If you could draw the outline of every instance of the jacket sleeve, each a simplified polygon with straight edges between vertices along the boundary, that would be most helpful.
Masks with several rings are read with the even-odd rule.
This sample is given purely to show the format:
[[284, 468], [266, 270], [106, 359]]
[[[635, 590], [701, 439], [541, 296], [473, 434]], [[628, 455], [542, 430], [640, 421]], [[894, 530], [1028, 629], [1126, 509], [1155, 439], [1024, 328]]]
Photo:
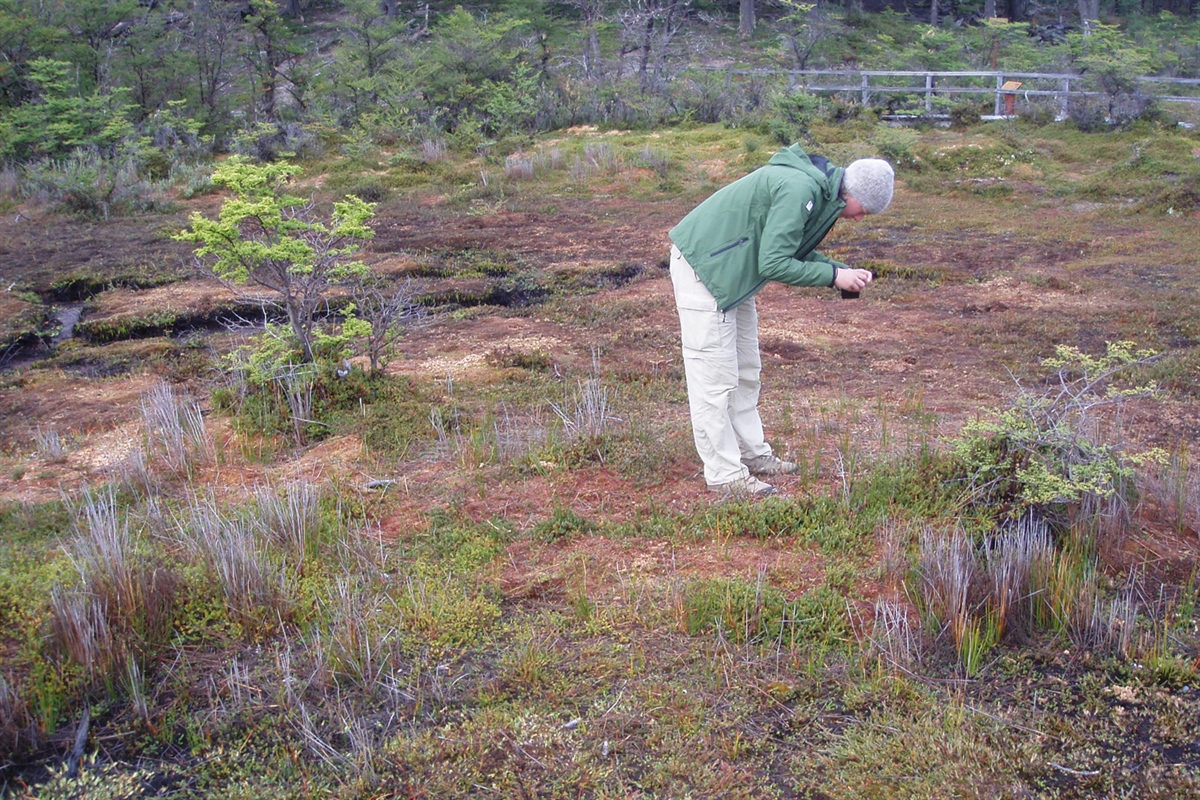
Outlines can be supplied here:
[[797, 286], [828, 286], [833, 278], [833, 267], [846, 268], [843, 264], [814, 251], [807, 253], [797, 253], [803, 239], [806, 221], [813, 208], [823, 201], [811, 185], [795, 181], [782, 181], [772, 189], [769, 209], [760, 242], [758, 270], [763, 278]]
[[848, 265], [835, 259], [829, 257], [817, 251], [813, 251], [807, 255], [807, 263], [818, 263], [835, 266], [840, 270], [845, 269], [851, 269]]

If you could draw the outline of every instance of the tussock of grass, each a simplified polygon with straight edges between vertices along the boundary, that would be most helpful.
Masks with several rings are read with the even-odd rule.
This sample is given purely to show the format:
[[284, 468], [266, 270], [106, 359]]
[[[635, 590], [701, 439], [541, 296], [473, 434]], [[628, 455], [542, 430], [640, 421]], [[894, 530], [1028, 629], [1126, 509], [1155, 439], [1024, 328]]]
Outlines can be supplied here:
[[187, 519], [180, 522], [179, 536], [202, 561], [220, 589], [226, 611], [248, 637], [253, 638], [275, 631], [282, 622], [293, 618], [295, 599], [294, 573], [272, 557], [266, 538], [249, 523], [230, 516], [219, 508], [214, 498], [197, 498], [192, 502]]
[[254, 494], [258, 511], [254, 523], [265, 536], [297, 563], [316, 555], [320, 525], [319, 490], [310, 480], [296, 479], [280, 486], [264, 485], [256, 487]]
[[199, 405], [178, 397], [169, 383], [160, 381], [153, 384], [141, 397], [141, 410], [146, 442], [146, 454], [171, 473], [181, 473], [215, 458], [215, 448]]
[[179, 577], [172, 568], [150, 554], [136, 541], [130, 520], [111, 491], [97, 493], [85, 492], [80, 501], [67, 554], [77, 575], [76, 581], [58, 583], [50, 593], [50, 622], [54, 645], [84, 671], [90, 680], [101, 684], [115, 682], [130, 665], [156, 657], [165, 647], [171, 635], [178, 610], [176, 595]]

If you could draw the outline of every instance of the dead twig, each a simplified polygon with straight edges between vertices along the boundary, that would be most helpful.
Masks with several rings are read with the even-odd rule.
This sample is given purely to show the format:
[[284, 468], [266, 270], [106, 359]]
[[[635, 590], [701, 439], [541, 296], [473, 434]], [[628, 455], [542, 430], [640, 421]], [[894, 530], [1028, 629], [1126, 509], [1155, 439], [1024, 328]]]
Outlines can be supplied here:
[[1047, 762], [1048, 765], [1057, 769], [1067, 774], [1083, 777], [1093, 777], [1101, 775], [1101, 771], [1097, 770], [1078, 770], [1066, 767], [1054, 762]]
[[75, 738], [74, 744], [68, 762], [66, 777], [73, 780], [78, 776], [79, 764], [84, 752], [90, 725], [90, 707], [85, 707]]

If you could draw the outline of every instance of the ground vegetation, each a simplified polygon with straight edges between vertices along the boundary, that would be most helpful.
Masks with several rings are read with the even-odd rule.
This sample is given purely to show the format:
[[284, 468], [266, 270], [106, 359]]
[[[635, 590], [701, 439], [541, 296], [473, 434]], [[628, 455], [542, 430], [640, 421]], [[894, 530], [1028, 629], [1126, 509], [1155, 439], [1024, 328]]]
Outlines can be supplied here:
[[[51, 338], [13, 354], [3, 382], [4, 706], [7, 792], [20, 797], [86, 791], [87, 781], [190, 796], [215, 790], [290, 797], [298, 793], [469, 795], [473, 792], [861, 797], [891, 791], [936, 798], [948, 785], [973, 796], [1178, 796], [1196, 781], [1188, 731], [1196, 714], [1194, 587], [1199, 494], [1193, 454], [1200, 426], [1188, 248], [1194, 216], [1154, 174], [1194, 169], [1188, 132], [1146, 127], [1108, 135], [1013, 121], [958, 130], [908, 130], [815, 117], [810, 130], [820, 149], [842, 159], [891, 141], [905, 156], [896, 208], [858, 228], [836, 229], [829, 250], [880, 275], [858, 302], [774, 286], [760, 298], [768, 385], [764, 409], [776, 448], [802, 465], [775, 500], [714, 505], [696, 473], [663, 250], [665, 232], [689, 205], [769, 154], [769, 138], [714, 124], [639, 132], [581, 129], [550, 135], [502, 160], [450, 150], [419, 169], [402, 160], [381, 175], [405, 177], [375, 208], [361, 254], [376, 288], [400, 297], [400, 334], [372, 370], [368, 340], [354, 337], [304, 363], [284, 318], [257, 315], [217, 282], [176, 267], [194, 244], [169, 240], [187, 216], [155, 217], [153, 247], [132, 247], [145, 221], [118, 217], [106, 225], [23, 206], [27, 219], [5, 221], [15, 278], [28, 287], [13, 320], [59, 295], [107, 338]], [[308, 164], [289, 189], [333, 200], [357, 174], [338, 160]], [[72, 241], [98, 242], [111, 283], [73, 283]], [[205, 194], [175, 201], [215, 220], [224, 199]], [[168, 297], [178, 313], [167, 331], [138, 323], [161, 313]], [[337, 340], [345, 316], [331, 309], [322, 334]]]
[[[682, 42], [762, 65], [777, 56], [862, 65], [1085, 62], [1125, 76], [1124, 59], [1187, 75], [1190, 54], [1161, 31], [1190, 31], [1189, 16], [1129, 20], [1119, 38], [1101, 51], [1026, 25], [914, 25], [902, 14], [791, 6], [787, 42], [763, 7], [741, 41], [732, 8], [638, 7], [637, 25], [619, 25], [602, 5], [570, 6], [580, 19], [521, 4], [495, 14], [436, 7], [409, 19], [399, 7], [2, 4], [11, 65], [0, 76], [8, 161], [0, 184], [0, 780], [8, 797], [1191, 797], [1199, 784], [1200, 330], [1194, 313], [1200, 143], [1186, 105], [1073, 119], [1034, 109], [999, 121], [892, 124], [851, 98], [786, 94], [768, 81], [683, 68]], [[883, 154], [898, 166], [894, 207], [857, 225], [838, 225], [824, 247], [879, 276], [859, 299], [772, 285], [759, 296], [766, 387], [762, 407], [773, 445], [801, 468], [764, 501], [718, 503], [704, 490], [688, 427], [665, 233], [697, 202], [794, 138], [836, 161]], [[291, 322], [285, 297], [251, 298], [218, 278], [251, 280], [264, 254], [304, 278], [314, 266], [310, 238], [338, 231], [338, 202], [354, 219], [308, 328]], [[135, 70], [128, 30], [174, 38]], [[85, 166], [123, 191], [89, 200]], [[836, 33], [803, 49], [818, 11]], [[196, 271], [196, 246], [225, 245]], [[1090, 37], [1117, 37], [1117, 29], [1089, 24]]]

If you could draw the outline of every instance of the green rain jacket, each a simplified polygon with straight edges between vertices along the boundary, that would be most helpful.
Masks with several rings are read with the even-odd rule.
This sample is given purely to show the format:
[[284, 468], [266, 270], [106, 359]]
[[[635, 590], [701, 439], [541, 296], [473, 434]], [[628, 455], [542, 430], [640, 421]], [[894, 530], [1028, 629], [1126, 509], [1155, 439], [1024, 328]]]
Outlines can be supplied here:
[[844, 270], [847, 266], [814, 251], [832, 227], [847, 204], [838, 196], [844, 170], [819, 156], [810, 156], [795, 144], [776, 153], [765, 166], [720, 189], [689, 213], [668, 235], [715, 298], [721, 311], [726, 311], [751, 298], [770, 280], [798, 286], [832, 285], [836, 268]]

